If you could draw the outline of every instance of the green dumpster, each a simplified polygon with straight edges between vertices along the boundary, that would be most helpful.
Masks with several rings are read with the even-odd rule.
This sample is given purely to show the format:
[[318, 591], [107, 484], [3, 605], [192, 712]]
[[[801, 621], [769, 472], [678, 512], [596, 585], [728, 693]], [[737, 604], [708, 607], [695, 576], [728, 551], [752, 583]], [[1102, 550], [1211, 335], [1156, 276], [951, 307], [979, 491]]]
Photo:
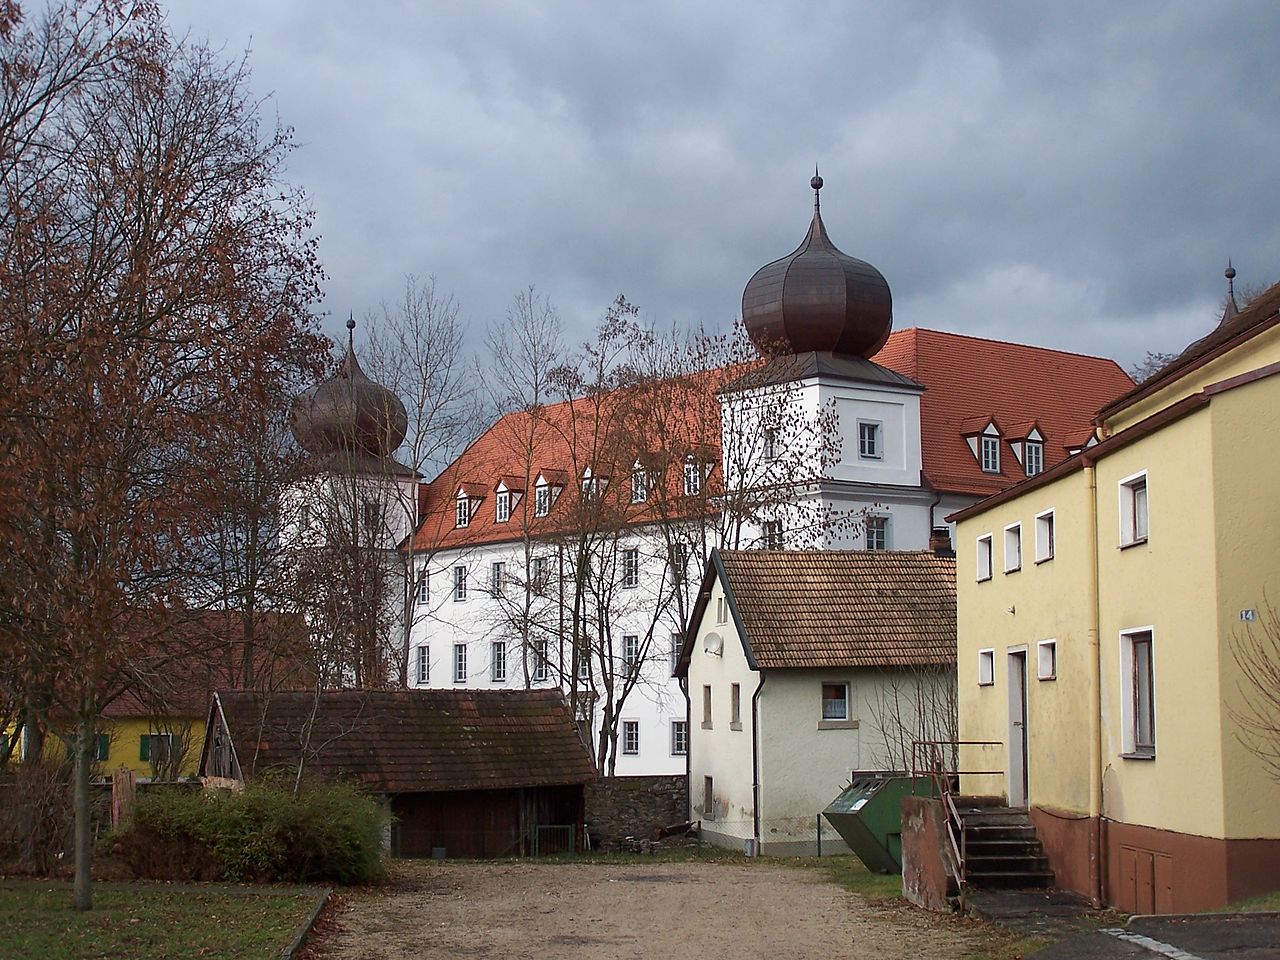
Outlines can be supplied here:
[[934, 793], [930, 778], [881, 773], [859, 773], [826, 809], [824, 815], [849, 847], [872, 872], [897, 873], [901, 871], [901, 798], [913, 792], [917, 795], [933, 797]]

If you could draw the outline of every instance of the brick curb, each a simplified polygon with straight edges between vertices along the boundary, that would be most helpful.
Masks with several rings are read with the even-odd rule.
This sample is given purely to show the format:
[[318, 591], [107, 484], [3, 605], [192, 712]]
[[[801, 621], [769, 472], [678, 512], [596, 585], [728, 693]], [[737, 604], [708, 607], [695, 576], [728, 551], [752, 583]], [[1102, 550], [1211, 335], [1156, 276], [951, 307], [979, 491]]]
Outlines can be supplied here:
[[1146, 920], [1156, 921], [1223, 920], [1255, 919], [1259, 918], [1274, 919], [1280, 918], [1280, 911], [1239, 911], [1222, 913], [1209, 912], [1204, 913], [1160, 914], [1137, 914], [1130, 916], [1125, 923], [1125, 927], [1131, 926], [1135, 921]]
[[308, 916], [299, 927], [291, 941], [279, 955], [279, 960], [294, 960], [303, 947], [315, 924], [333, 892], [333, 888], [329, 887], [322, 890], [318, 896], [314, 905]]

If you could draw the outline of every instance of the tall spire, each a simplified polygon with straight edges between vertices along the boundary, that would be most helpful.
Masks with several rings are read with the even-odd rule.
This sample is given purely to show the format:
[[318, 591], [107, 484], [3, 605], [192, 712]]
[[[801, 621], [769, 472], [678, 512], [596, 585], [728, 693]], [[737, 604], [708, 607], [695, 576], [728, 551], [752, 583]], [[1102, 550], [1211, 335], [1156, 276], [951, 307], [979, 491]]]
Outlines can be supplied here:
[[820, 201], [819, 194], [824, 182], [818, 171], [818, 166], [815, 162], [815, 172], [813, 178], [811, 178], [811, 186], [815, 193], [814, 200], [814, 207], [815, 217], [820, 217]]
[[1224, 323], [1235, 317], [1240, 312], [1234, 296], [1234, 280], [1236, 272], [1229, 257], [1228, 266], [1224, 272], [1224, 276], [1228, 283], [1228, 291], [1223, 313], [1219, 323]]
[[353, 313], [349, 312], [349, 317], [346, 323], [346, 327], [348, 331], [348, 351], [353, 353], [353, 334], [356, 324], [353, 317]]

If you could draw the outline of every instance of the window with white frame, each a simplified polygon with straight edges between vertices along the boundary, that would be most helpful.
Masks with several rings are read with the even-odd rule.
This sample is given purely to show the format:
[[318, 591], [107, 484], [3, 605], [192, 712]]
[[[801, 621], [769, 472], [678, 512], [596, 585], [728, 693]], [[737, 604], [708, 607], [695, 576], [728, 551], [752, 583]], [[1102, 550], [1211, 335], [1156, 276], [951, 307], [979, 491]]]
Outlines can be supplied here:
[[994, 671], [995, 653], [993, 648], [978, 650], [978, 686], [990, 686], [994, 684]]
[[702, 480], [701, 466], [695, 459], [689, 459], [684, 462], [683, 481], [683, 488], [685, 496], [693, 496], [700, 493]]
[[688, 722], [684, 720], [672, 720], [670, 725], [671, 733], [671, 756], [684, 756], [688, 754], [689, 735]]
[[497, 683], [505, 682], [507, 678], [507, 646], [505, 641], [492, 641], [491, 646], [491, 681]]
[[673, 585], [683, 584], [686, 576], [689, 556], [687, 544], [678, 542], [672, 545], [671, 554], [671, 569]]
[[1148, 538], [1148, 505], [1147, 472], [1143, 472], [1120, 481], [1119, 488], [1120, 516], [1120, 544], [1124, 546], [1146, 542]]
[[1154, 757], [1156, 745], [1153, 634], [1151, 629], [1139, 629], [1121, 633], [1122, 728], [1122, 746], [1124, 754], [1131, 757]]
[[638, 635], [628, 634], [623, 636], [623, 665], [626, 673], [633, 673], [638, 669], [640, 658], [640, 639]]
[[763, 523], [763, 534], [764, 548], [770, 550], [782, 550], [784, 546], [783, 525], [781, 520], [768, 520]]
[[716, 617], [716, 621], [717, 625], [722, 625], [728, 622], [728, 602], [724, 595], [717, 596]]
[[548, 660], [548, 640], [540, 639], [535, 642], [534, 652], [533, 681], [544, 682], [549, 678], [550, 666]]
[[777, 457], [777, 428], [770, 427], [763, 430], [763, 458], [766, 462], [775, 460]]
[[635, 588], [639, 586], [639, 550], [635, 548], [623, 549], [622, 556], [622, 587], [627, 588]]
[[683, 639], [681, 634], [677, 632], [670, 635], [670, 669], [673, 677], [678, 666], [683, 644]]
[[506, 577], [506, 563], [501, 561], [495, 561], [491, 563], [490, 588], [490, 592], [493, 597], [499, 597], [504, 593]]
[[983, 581], [991, 579], [993, 570], [992, 543], [992, 534], [987, 534], [976, 538], [976, 581]]
[[1056, 640], [1044, 640], [1037, 643], [1037, 676], [1039, 680], [1055, 680], [1057, 676], [1057, 665]]
[[633, 470], [631, 480], [631, 503], [636, 504], [646, 502], [648, 497], [648, 479], [647, 472], [640, 466], [636, 466]]
[[579, 653], [578, 662], [578, 677], [582, 680], [589, 680], [591, 675], [591, 657], [589, 651], [583, 651]]
[[424, 685], [428, 683], [430, 678], [429, 669], [429, 645], [421, 645], [416, 647], [415, 660], [415, 673], [416, 683], [420, 685]]
[[1007, 526], [1004, 530], [1004, 572], [1008, 574], [1020, 570], [1022, 565], [1021, 528], [1020, 522]]
[[429, 575], [426, 569], [422, 569], [418, 573], [415, 590], [415, 595], [416, 603], [421, 604], [427, 604], [429, 596]]
[[711, 685], [703, 685], [702, 708], [702, 721], [701, 725], [703, 729], [712, 729], [712, 689]]
[[845, 683], [823, 683], [822, 688], [821, 719], [827, 721], [847, 721], [849, 717], [849, 685]]
[[1055, 550], [1055, 511], [1051, 509], [1037, 514], [1035, 518], [1035, 538], [1036, 562], [1040, 563], [1053, 559]]
[[730, 695], [730, 728], [734, 730], [741, 730], [741, 687], [739, 683], [735, 682], [731, 684]]
[[883, 551], [889, 549], [889, 517], [882, 515], [878, 516], [866, 516], [865, 521], [865, 533], [866, 549]]
[[544, 517], [548, 515], [551, 503], [551, 490], [549, 485], [545, 484], [539, 484], [535, 489], [535, 516], [540, 517]]
[[453, 650], [454, 654], [453, 663], [453, 683], [465, 683], [467, 678], [467, 645], [464, 643], [454, 644]]
[[859, 420], [857, 425], [858, 429], [859, 455], [860, 459], [882, 459], [882, 426], [880, 422]]
[[543, 589], [546, 585], [546, 561], [545, 557], [539, 556], [532, 556], [529, 562], [529, 584], [532, 590], [538, 590]]
[[460, 495], [457, 499], [456, 503], [455, 526], [458, 528], [464, 528], [468, 526], [470, 521], [471, 511], [469, 498], [464, 495]]
[[982, 435], [981, 440], [981, 468], [984, 472], [993, 473], [1000, 473], [1000, 440], [999, 436]]
[[622, 754], [627, 755], [638, 755], [640, 747], [640, 731], [639, 722], [634, 720], [624, 720], [622, 726]]
[[380, 528], [380, 512], [378, 503], [371, 500], [365, 500], [362, 506], [363, 522], [367, 533], [376, 533]]
[[1044, 471], [1044, 444], [1040, 441], [1026, 440], [1024, 448], [1025, 472], [1028, 477], [1034, 476]]
[[312, 526], [311, 504], [303, 503], [300, 508], [300, 514], [299, 525], [302, 531], [309, 532]]
[[581, 481], [581, 487], [583, 499], [588, 501], [596, 499], [600, 489], [598, 479], [588, 476]]
[[495, 503], [495, 521], [499, 523], [505, 523], [509, 521], [511, 510], [511, 492], [506, 490], [497, 492]]
[[460, 565], [453, 568], [453, 598], [455, 602], [465, 601], [467, 597], [467, 571], [465, 566]]

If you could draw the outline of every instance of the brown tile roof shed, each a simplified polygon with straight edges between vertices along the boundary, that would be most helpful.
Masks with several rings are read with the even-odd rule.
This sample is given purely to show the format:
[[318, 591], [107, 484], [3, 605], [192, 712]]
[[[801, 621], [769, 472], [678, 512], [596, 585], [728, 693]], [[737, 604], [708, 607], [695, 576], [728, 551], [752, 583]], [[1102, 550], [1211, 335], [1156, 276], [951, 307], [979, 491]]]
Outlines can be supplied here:
[[[955, 559], [926, 551], [713, 551], [711, 566], [691, 622], [698, 623], [706, 605], [712, 572], [723, 582], [750, 660], [757, 669], [818, 667], [944, 665], [956, 663]], [[696, 637], [691, 634], [682, 652], [681, 671], [686, 671]]]
[[[579, 784], [594, 780], [597, 774], [561, 691], [344, 690], [322, 692], [310, 736], [309, 768], [324, 777], [353, 779], [375, 792], [390, 794]], [[315, 692], [293, 691], [265, 696], [244, 692], [221, 693], [218, 698], [244, 776], [273, 767], [295, 767], [302, 749], [303, 733], [314, 704]]]

